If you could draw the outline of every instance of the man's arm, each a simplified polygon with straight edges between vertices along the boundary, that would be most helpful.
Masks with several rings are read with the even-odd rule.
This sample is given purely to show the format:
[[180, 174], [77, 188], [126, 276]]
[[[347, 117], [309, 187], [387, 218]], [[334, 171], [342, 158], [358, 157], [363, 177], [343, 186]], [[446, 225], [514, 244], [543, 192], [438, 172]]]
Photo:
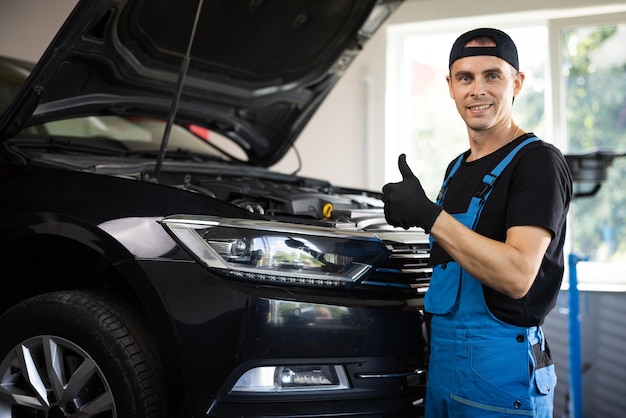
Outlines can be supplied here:
[[532, 226], [516, 226], [508, 229], [505, 242], [494, 240], [476, 233], [459, 222], [443, 210], [436, 219], [431, 228], [430, 233], [442, 248], [470, 274], [484, 284], [514, 299], [519, 299], [526, 295], [533, 283], [541, 265], [543, 258], [552, 238], [551, 232], [545, 228]]

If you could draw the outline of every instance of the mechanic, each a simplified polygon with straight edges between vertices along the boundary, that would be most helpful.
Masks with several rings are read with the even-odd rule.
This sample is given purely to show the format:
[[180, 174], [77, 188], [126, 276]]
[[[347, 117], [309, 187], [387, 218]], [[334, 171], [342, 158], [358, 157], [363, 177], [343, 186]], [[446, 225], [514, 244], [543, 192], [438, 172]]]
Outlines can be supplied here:
[[437, 202], [431, 201], [407, 164], [405, 154], [400, 155], [398, 162], [403, 181], [383, 186], [386, 220], [393, 226], [405, 228], [420, 227], [430, 234], [432, 278], [425, 300], [425, 309], [430, 319], [430, 354], [425, 406], [427, 418], [511, 416], [552, 417], [554, 393], [557, 378], [541, 326], [547, 314], [554, 308], [563, 277], [566, 219], [572, 196], [572, 178], [567, 164], [560, 150], [519, 127], [512, 116], [513, 99], [521, 92], [525, 76], [519, 69], [517, 49], [512, 39], [503, 31], [481, 27], [461, 35], [452, 46], [447, 79], [450, 95], [466, 125], [469, 149], [449, 164]]

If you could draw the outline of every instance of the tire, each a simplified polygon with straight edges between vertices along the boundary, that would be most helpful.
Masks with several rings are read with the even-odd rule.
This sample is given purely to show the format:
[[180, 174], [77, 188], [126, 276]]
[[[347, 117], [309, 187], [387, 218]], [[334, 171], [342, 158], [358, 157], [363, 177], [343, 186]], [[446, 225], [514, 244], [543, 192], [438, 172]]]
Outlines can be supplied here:
[[161, 363], [154, 344], [138, 316], [122, 305], [97, 294], [81, 291], [63, 291], [36, 296], [15, 306], [0, 317], [0, 417], [22, 418], [39, 417], [160, 418], [165, 417]]

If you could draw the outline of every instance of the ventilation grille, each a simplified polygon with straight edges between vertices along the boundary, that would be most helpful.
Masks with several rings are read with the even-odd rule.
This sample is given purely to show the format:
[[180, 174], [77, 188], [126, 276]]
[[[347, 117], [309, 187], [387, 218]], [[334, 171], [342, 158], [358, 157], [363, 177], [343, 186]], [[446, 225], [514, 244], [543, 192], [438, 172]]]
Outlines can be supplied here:
[[377, 269], [375, 273], [361, 284], [371, 286], [383, 286], [393, 288], [408, 289], [412, 289], [420, 295], [424, 294], [428, 288], [432, 272], [432, 268], [428, 264], [430, 250], [428, 242], [416, 243], [404, 243], [385, 241], [386, 246], [390, 252], [390, 256], [386, 261], [384, 265]]

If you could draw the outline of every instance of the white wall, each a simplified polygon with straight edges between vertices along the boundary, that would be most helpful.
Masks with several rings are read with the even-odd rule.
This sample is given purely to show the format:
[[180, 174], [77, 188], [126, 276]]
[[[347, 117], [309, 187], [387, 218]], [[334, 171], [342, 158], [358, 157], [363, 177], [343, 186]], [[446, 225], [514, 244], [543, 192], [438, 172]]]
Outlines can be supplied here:
[[[306, 176], [325, 178], [338, 185], [380, 189], [384, 183], [385, 99], [385, 77], [386, 35], [383, 27], [367, 45], [304, 131], [296, 144], [302, 159], [303, 167], [299, 173]], [[35, 60], [40, 56], [77, 0], [0, 0], [0, 54], [21, 58]], [[470, 2], [459, 0], [406, 0], [387, 24], [411, 24], [417, 22], [476, 16], [476, 25], [480, 26], [481, 18], [487, 15], [514, 12], [540, 11], [546, 15], [573, 9], [604, 5], [626, 5], [625, 1], [599, 0], [590, 5], [590, 0], [528, 0], [524, 2], [506, 2], [499, 0], [484, 0], [480, 2]], [[291, 151], [283, 161], [274, 167], [278, 171], [291, 172], [298, 166], [295, 154]]]
[[69, 13], [77, 2], [77, 0], [0, 0], [0, 54], [27, 60], [37, 60], [44, 51]]

